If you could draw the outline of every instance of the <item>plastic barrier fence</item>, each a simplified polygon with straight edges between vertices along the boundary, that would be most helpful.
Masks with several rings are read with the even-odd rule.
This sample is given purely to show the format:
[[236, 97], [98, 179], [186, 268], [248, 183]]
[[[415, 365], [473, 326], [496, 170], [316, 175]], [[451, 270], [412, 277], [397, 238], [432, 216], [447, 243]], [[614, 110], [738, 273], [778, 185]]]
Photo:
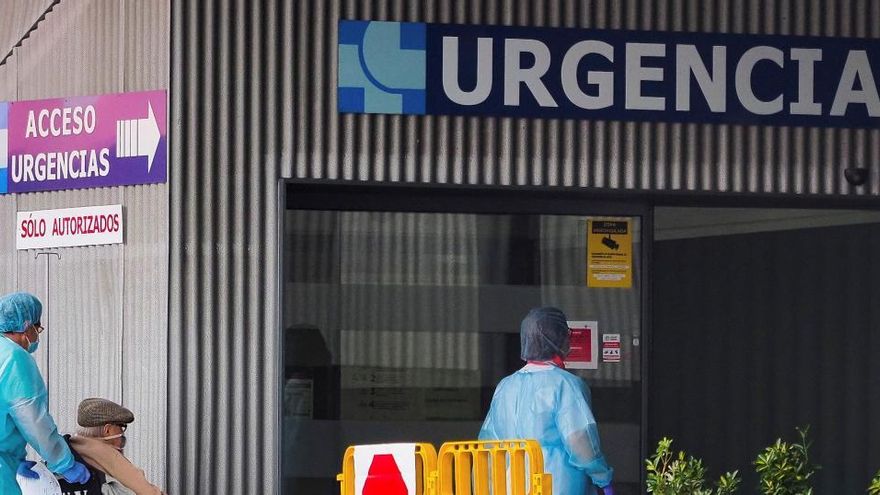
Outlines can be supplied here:
[[[426, 443], [359, 446], [348, 447], [343, 458], [342, 473], [337, 476], [342, 495], [552, 495], [552, 477], [544, 472], [543, 455], [539, 444], [533, 440], [507, 440], [502, 441], [479, 441], [451, 442], [443, 444], [438, 455], [433, 446]], [[401, 451], [414, 456], [415, 477], [412, 482], [413, 464]], [[415, 492], [411, 492], [410, 486], [414, 486]]]
[[551, 476], [544, 472], [543, 453], [538, 442], [533, 440], [503, 440], [505, 441], [451, 442], [442, 445], [439, 454], [439, 495], [487, 495], [498, 494], [521, 495], [552, 495], [552, 483]]
[[[426, 443], [407, 444], [414, 449], [415, 457], [415, 495], [436, 495], [437, 477], [437, 454], [433, 445]], [[349, 446], [343, 456], [342, 473], [337, 475], [337, 480], [340, 484], [340, 495], [368, 495], [372, 493], [381, 494], [387, 493], [391, 495], [397, 491], [385, 488], [371, 490], [367, 483], [360, 487], [356, 486], [356, 469], [355, 454], [359, 446]], [[399, 495], [413, 495], [402, 489]], [[357, 473], [360, 476], [366, 477], [369, 473]], [[364, 447], [382, 447], [380, 446], [360, 446]]]

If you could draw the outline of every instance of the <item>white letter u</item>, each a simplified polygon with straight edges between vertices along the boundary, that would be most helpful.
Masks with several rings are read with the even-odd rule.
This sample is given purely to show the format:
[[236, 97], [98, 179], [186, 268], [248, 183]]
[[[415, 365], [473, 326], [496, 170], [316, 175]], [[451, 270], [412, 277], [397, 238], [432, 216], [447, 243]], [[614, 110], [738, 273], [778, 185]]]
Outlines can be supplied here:
[[459, 84], [459, 41], [457, 37], [445, 36], [443, 39], [442, 80], [444, 92], [451, 101], [460, 105], [471, 106], [483, 103], [488, 97], [492, 88], [492, 38], [478, 38], [476, 77], [476, 84], [474, 89], [470, 91], [462, 90]]

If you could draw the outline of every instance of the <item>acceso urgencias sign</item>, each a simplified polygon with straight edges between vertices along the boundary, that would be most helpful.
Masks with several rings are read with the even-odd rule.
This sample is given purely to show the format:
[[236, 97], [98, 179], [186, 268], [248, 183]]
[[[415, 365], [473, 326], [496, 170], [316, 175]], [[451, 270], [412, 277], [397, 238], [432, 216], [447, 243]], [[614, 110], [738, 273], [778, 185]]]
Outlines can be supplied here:
[[0, 152], [7, 149], [0, 164], [0, 192], [15, 193], [159, 183], [165, 182], [167, 170], [167, 127], [166, 91], [160, 90], [140, 92], [13, 102], [0, 105], [0, 111], [9, 113], [0, 117], [0, 129], [7, 127], [0, 135]]

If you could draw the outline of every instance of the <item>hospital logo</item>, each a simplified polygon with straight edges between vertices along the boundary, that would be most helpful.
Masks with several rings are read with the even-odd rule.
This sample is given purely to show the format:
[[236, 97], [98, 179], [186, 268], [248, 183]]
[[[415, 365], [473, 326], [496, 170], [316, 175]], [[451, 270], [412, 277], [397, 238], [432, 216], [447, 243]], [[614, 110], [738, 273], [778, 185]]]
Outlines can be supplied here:
[[8, 116], [9, 104], [6, 102], [0, 102], [0, 194], [8, 193], [7, 175], [8, 177]]
[[344, 21], [339, 21], [338, 70], [338, 111], [348, 113], [421, 114], [425, 114], [426, 74], [426, 25], [422, 23], [412, 23], [369, 21]]

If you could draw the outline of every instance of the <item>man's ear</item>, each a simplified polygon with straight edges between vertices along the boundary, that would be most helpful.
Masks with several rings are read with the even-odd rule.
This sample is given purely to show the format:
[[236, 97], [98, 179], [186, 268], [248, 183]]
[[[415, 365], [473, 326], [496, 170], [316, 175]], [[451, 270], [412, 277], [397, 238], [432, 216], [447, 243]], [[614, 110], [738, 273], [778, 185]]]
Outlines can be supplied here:
[[105, 424], [102, 428], [102, 437], [106, 437], [111, 435], [111, 425], [109, 424]]

